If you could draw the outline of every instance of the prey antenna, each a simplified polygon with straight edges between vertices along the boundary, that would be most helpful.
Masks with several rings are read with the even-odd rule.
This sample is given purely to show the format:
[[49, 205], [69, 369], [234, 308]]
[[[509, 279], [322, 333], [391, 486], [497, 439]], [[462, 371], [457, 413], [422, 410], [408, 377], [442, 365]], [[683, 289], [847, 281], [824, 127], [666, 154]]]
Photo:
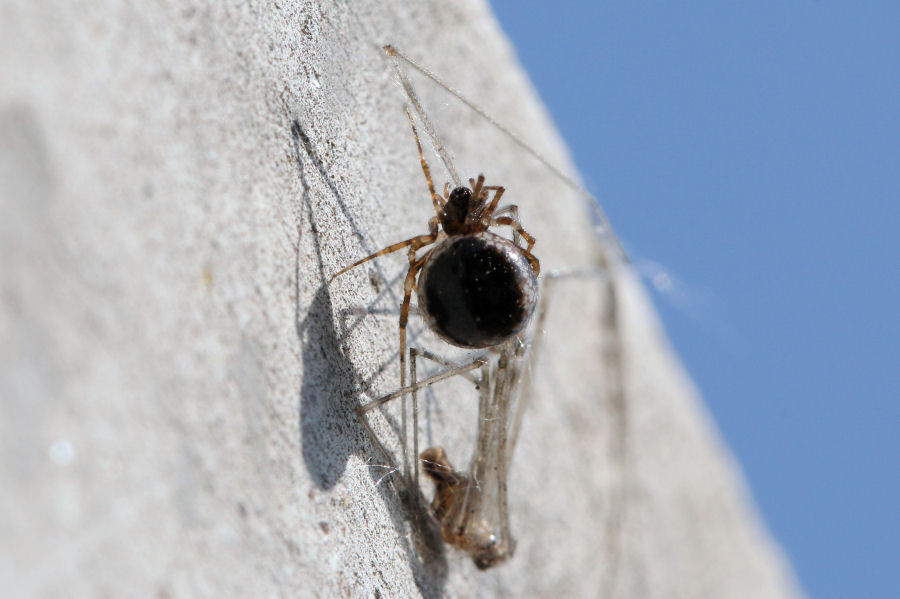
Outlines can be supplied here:
[[[485, 110], [468, 99], [460, 91], [446, 83], [430, 70], [420, 64], [392, 45], [388, 44], [383, 47], [386, 54], [394, 59], [394, 65], [404, 87], [418, 113], [425, 123], [426, 131], [436, 140], [436, 135], [422, 108], [420, 103], [408, 79], [400, 68], [398, 59], [403, 61], [443, 88], [532, 155], [566, 184], [589, 200], [598, 222], [599, 227], [604, 236], [609, 238], [623, 262], [630, 263], [629, 258], [611, 225], [599, 201], [583, 186], [556, 166], [512, 131], [500, 123]], [[455, 182], [459, 186], [459, 180], [445, 155], [442, 144], [438, 143], [438, 152], [453, 176]]]

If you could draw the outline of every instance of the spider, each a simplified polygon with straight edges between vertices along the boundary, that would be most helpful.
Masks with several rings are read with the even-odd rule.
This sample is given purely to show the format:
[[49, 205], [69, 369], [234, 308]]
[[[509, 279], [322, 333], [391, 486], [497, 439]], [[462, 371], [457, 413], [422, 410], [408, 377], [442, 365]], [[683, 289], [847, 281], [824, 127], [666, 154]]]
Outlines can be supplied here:
[[[388, 246], [340, 270], [332, 279], [372, 259], [407, 248], [409, 265], [404, 282], [404, 293], [399, 320], [401, 388], [406, 385], [406, 333], [412, 290], [416, 289], [420, 311], [429, 327], [447, 342], [460, 347], [474, 349], [498, 346], [524, 329], [533, 314], [538, 298], [539, 260], [530, 252], [536, 241], [521, 225], [516, 205], [497, 207], [506, 188], [486, 184], [483, 174], [451, 190], [451, 183], [444, 184], [443, 196], [437, 194], [412, 115], [407, 107], [406, 112], [416, 143], [421, 165], [436, 215], [428, 220], [429, 232]], [[512, 227], [513, 241], [490, 230], [501, 226]], [[416, 253], [429, 246], [433, 246], [420, 256]]]
[[[529, 394], [523, 379], [534, 366], [547, 308], [546, 293], [537, 309], [540, 262], [531, 252], [536, 240], [521, 225], [516, 205], [499, 206], [505, 187], [486, 185], [482, 174], [464, 186], [401, 64], [405, 63], [463, 102], [534, 157], [569, 186], [592, 200], [598, 229], [606, 235], [616, 256], [627, 264], [627, 258], [599, 205], [585, 189], [459, 92], [391, 45], [383, 47], [407, 96], [455, 186], [445, 183], [442, 196], [437, 194], [410, 109], [406, 109], [435, 213], [428, 221], [428, 233], [390, 245], [340, 270], [331, 279], [380, 256], [407, 248], [409, 261], [400, 313], [400, 389], [356, 407], [358, 418], [394, 473], [400, 469], [369, 423], [366, 414], [396, 399], [402, 400], [400, 434], [406, 494], [401, 494], [418, 514], [423, 507], [419, 481], [419, 466], [436, 486], [428, 511], [446, 543], [467, 552], [480, 570], [497, 566], [513, 555], [516, 544], [510, 533], [507, 490], [507, 476]], [[475, 448], [468, 469], [454, 470], [443, 447], [433, 446], [419, 454], [417, 391], [458, 375], [474, 384], [479, 397]], [[448, 343], [462, 348], [487, 350], [465, 364], [452, 363], [424, 349], [406, 346], [406, 331], [413, 289], [417, 292], [419, 312], [431, 330]], [[423, 358], [444, 368], [438, 374], [417, 379], [417, 361]], [[407, 440], [407, 395], [412, 397], [412, 427], [413, 467], [411, 471]], [[597, 269], [585, 271], [557, 272], [545, 276], [541, 284], [571, 276], [597, 276]], [[496, 233], [498, 227], [512, 228], [511, 240]], [[407, 356], [411, 382], [407, 385]]]

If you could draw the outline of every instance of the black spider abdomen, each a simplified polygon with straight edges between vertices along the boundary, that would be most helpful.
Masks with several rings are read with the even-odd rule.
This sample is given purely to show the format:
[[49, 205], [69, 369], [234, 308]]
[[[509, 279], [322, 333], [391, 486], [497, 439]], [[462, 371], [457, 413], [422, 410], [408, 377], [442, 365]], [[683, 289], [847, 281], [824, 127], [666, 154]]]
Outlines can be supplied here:
[[449, 237], [431, 252], [422, 269], [418, 282], [419, 307], [431, 327], [446, 341], [462, 347], [481, 348], [499, 344], [520, 331], [527, 325], [537, 302], [537, 279], [521, 248], [506, 239], [489, 232]]

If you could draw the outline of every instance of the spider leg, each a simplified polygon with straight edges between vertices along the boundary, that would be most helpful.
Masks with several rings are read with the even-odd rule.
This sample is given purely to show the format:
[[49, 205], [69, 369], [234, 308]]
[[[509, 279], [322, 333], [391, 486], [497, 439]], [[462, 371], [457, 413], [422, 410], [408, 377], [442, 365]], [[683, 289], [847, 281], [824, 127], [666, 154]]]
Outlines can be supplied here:
[[429, 167], [425, 159], [416, 127], [408, 107], [407, 106], [406, 111], [416, 143], [422, 168], [437, 216], [440, 217], [443, 213], [444, 202], [435, 190]]
[[527, 246], [524, 250], [525, 257], [528, 259], [536, 276], [539, 274], [540, 270], [539, 260], [531, 254], [531, 250], [535, 243], [535, 238], [526, 231], [521, 225], [518, 214], [518, 207], [515, 205], [509, 205], [499, 210], [496, 214], [504, 214], [508, 213], [512, 216], [495, 216], [490, 219], [490, 226], [499, 226], [503, 225], [512, 227], [514, 232], [515, 242], [518, 243], [518, 236], [520, 236], [526, 241]]
[[383, 47], [385, 52], [391, 59], [395, 72], [398, 77], [403, 88], [424, 126], [426, 132], [431, 140], [435, 150], [441, 158], [456, 185], [460, 186], [460, 179], [449, 155], [443, 145], [424, 109], [412, 85], [400, 64], [401, 55], [393, 46], [388, 45]]
[[472, 197], [476, 199], [480, 199], [484, 184], [485, 178], [483, 174], [479, 174], [477, 181], [470, 178], [469, 180], [470, 186], [472, 190]]
[[[509, 205], [500, 209], [489, 221], [490, 226], [499, 226], [504, 225], [512, 227], [515, 235], [520, 236], [527, 242], [526, 252], [530, 252], [535, 242], [535, 238], [524, 229], [521, 224], [518, 212], [518, 206], [514, 205]], [[512, 216], [498, 216], [502, 214], [509, 214]], [[518, 239], [515, 239], [516, 243], [518, 243]]]
[[504, 217], [495, 218], [491, 220], [491, 225], [507, 225], [513, 227], [515, 233], [525, 239], [527, 243], [526, 251], [529, 252], [535, 243], [535, 238], [528, 233], [519, 223], [515, 217], [508, 217], [504, 216]]
[[404, 282], [404, 296], [400, 311], [399, 329], [400, 343], [400, 373], [401, 387], [405, 387], [406, 373], [406, 330], [408, 319], [411, 295], [415, 284], [416, 276], [430, 253], [430, 251], [416, 261], [414, 253], [411, 249], [410, 254], [410, 266]]
[[429, 226], [432, 232], [425, 235], [421, 235], [390, 245], [362, 259], [357, 261], [334, 274], [331, 278], [332, 281], [340, 275], [360, 265], [377, 257], [397, 251], [411, 245], [415, 252], [422, 247], [434, 242], [437, 236], [436, 232], [433, 229], [435, 228], [430, 219]]
[[496, 209], [500, 199], [505, 191], [504, 186], [484, 186], [483, 189], [488, 190], [494, 190], [494, 195], [491, 202], [483, 212], [482, 217], [486, 219], [492, 217]]
[[517, 205], [506, 205], [496, 210], [491, 216], [498, 217], [502, 215], [511, 214], [518, 215], [518, 209]]
[[[399, 329], [400, 387], [405, 387], [406, 371], [406, 331], [412, 290], [415, 286], [417, 274], [424, 264], [430, 251], [416, 261], [415, 250], [412, 246], [408, 253], [410, 264], [404, 283], [404, 296], [400, 311]], [[405, 395], [402, 400], [401, 411], [401, 434], [405, 478], [409, 481], [409, 463], [406, 440], [407, 422], [406, 400]], [[415, 363], [414, 358], [411, 354], [411, 365], [410, 373], [414, 384], [415, 382]], [[413, 411], [417, 412], [417, 396], [413, 392]], [[414, 435], [417, 439], [417, 428], [414, 428]], [[414, 421], [417, 421], [417, 415], [414, 415]]]
[[432, 217], [428, 222], [429, 230], [430, 234], [436, 239], [438, 238], [439, 234], [439, 226], [440, 222], [439, 217]]
[[470, 178], [469, 185], [472, 192], [472, 203], [469, 212], [466, 217], [466, 223], [473, 225], [486, 222], [483, 215], [487, 204], [487, 191], [485, 190], [484, 183], [485, 178], [483, 174], [479, 174], [477, 180]]

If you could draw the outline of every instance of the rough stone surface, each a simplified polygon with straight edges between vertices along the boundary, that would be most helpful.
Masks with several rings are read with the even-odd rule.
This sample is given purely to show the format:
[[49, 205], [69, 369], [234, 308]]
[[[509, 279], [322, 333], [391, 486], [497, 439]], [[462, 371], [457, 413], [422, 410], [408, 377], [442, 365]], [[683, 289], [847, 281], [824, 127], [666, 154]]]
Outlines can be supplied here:
[[[546, 332], [510, 483], [512, 524], [519, 548], [509, 564], [484, 573], [456, 551], [423, 547], [352, 408], [397, 386], [397, 312], [405, 257], [384, 258], [327, 283], [337, 269], [393, 241], [423, 233], [431, 211], [395, 76], [379, 47], [389, 41], [418, 58], [566, 168], [567, 155], [488, 8], [481, 2], [164, 2], [0, 1], [0, 458], [0, 588], [10, 597], [564, 597], [767, 598], [799, 596], [788, 566], [760, 524], [733, 461], [710, 425], [696, 393], [668, 346], [639, 283], [626, 271], [610, 282], [592, 278], [560, 280], [552, 289]], [[595, 266], [598, 244], [580, 198], [453, 98], [418, 78], [415, 82], [463, 176], [486, 172], [489, 182], [507, 185], [507, 201], [518, 203], [545, 269]], [[449, 387], [425, 395], [423, 442], [451, 444], [473, 427], [466, 393], [447, 398]], [[373, 426], [393, 449], [395, 421], [376, 415]], [[411, 337], [432, 344], [414, 316]], [[432, 159], [439, 185], [448, 177]]]

